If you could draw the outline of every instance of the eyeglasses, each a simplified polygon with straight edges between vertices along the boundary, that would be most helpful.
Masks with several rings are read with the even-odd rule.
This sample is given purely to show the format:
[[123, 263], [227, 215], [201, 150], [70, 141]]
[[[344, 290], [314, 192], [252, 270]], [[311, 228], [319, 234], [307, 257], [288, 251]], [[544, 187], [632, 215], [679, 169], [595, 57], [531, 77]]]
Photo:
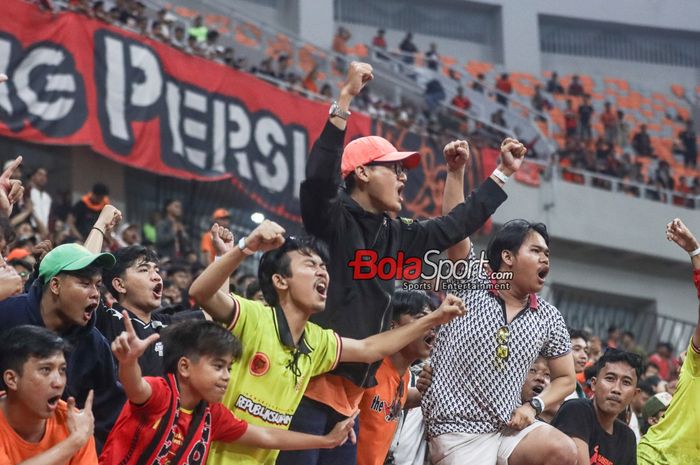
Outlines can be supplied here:
[[369, 166], [383, 166], [393, 170], [397, 177], [399, 177], [407, 171], [403, 164], [394, 162], [395, 163], [377, 162], [372, 162], [366, 165]]
[[510, 352], [509, 344], [510, 332], [508, 326], [501, 326], [496, 332], [495, 336], [497, 344], [496, 355], [499, 361], [505, 362], [509, 358]]
[[390, 407], [388, 416], [387, 421], [391, 421], [399, 417], [402, 409], [401, 402], [404, 392], [404, 383], [403, 378], [400, 381], [395, 393], [394, 398]]

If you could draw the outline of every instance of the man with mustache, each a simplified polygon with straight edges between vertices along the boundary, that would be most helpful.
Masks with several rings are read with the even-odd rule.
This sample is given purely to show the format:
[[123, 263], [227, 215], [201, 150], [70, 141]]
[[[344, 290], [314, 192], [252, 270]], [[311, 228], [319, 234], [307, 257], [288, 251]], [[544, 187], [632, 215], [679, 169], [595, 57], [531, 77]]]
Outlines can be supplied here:
[[642, 371], [641, 359], [638, 355], [615, 349], [609, 348], [597, 362], [598, 374], [592, 381], [594, 396], [592, 400], [581, 399], [571, 400], [564, 403], [551, 424], [571, 437], [576, 445], [579, 464], [636, 465], [636, 439], [632, 430], [617, 417], [627, 408], [638, 391], [637, 383]]

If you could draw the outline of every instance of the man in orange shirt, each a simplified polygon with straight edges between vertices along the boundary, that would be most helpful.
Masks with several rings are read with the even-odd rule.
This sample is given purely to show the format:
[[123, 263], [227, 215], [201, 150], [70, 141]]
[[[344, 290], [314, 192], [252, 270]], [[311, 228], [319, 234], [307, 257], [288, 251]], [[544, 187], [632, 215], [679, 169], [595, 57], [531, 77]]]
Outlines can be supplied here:
[[[213, 262], [216, 255], [215, 247], [214, 248], [210, 231], [206, 230], [202, 236], [200, 249], [202, 253], [202, 258], [206, 264]], [[212, 221], [223, 228], [229, 228], [230, 224], [230, 215], [229, 211], [223, 208], [217, 208], [212, 215]]]
[[[413, 408], [420, 406], [420, 393], [414, 387], [409, 394], [410, 373], [408, 369], [414, 361], [428, 358], [430, 354], [431, 344], [435, 336], [435, 330], [431, 329], [397, 353], [384, 359], [375, 376], [379, 384], [364, 391], [360, 406], [360, 422], [362, 429], [358, 439], [357, 465], [380, 465], [384, 463], [401, 416], [401, 411], [404, 407]], [[434, 309], [428, 296], [424, 292], [397, 290], [393, 297], [392, 304], [392, 328], [406, 325], [428, 314]]]
[[0, 399], [0, 464], [19, 464], [31, 458], [33, 463], [80, 465], [97, 465], [97, 457], [93, 435], [94, 421], [91, 408], [93, 396], [92, 390], [88, 395], [84, 410], [78, 411], [75, 407], [75, 399], [71, 397], [67, 402], [60, 400], [66, 384], [66, 363], [64, 353], [67, 348], [66, 342], [50, 330], [37, 326], [21, 325], [5, 331], [0, 339], [0, 371], [2, 375], [2, 388], [6, 390], [6, 396]]

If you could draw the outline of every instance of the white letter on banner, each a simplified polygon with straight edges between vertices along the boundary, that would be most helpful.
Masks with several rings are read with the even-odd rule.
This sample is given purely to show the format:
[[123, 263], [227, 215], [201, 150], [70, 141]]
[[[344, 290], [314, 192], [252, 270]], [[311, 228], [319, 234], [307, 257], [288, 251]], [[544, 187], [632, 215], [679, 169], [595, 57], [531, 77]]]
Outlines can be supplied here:
[[250, 119], [247, 113], [240, 105], [234, 104], [229, 104], [228, 107], [229, 116], [228, 117], [229, 121], [237, 125], [238, 129], [228, 131], [228, 148], [235, 150], [234, 155], [237, 161], [237, 174], [241, 177], [252, 181], [252, 173], [247, 153], [245, 150], [250, 142], [252, 129]]
[[283, 153], [279, 150], [273, 151], [275, 148], [273, 142], [284, 146], [287, 142], [283, 129], [277, 121], [270, 117], [263, 117], [258, 120], [255, 129], [255, 140], [260, 153], [266, 158], [271, 158], [274, 170], [272, 175], [266, 164], [256, 161], [253, 163], [256, 176], [260, 185], [275, 192], [280, 192], [284, 190], [289, 181], [289, 169]]
[[[11, 42], [4, 40], [0, 40], [0, 73], [8, 74], [9, 59], [11, 55]], [[9, 99], [9, 86], [6, 84], [0, 86], [0, 108], [4, 109], [8, 113], [12, 114], [12, 106]]]
[[[30, 75], [34, 69], [40, 66], [59, 66], [66, 58], [65, 54], [58, 50], [44, 47], [40, 47], [31, 51], [21, 62], [15, 71], [13, 79], [18, 92], [18, 97], [26, 104], [28, 112], [33, 115], [40, 116], [43, 120], [52, 121], [60, 120], [70, 113], [75, 103], [75, 98], [58, 98], [52, 102], [42, 101], [37, 93], [31, 88]], [[76, 90], [76, 84], [73, 76], [66, 74], [46, 74], [46, 91], [65, 90]]]
[[112, 136], [130, 142], [129, 134], [125, 117], [126, 112], [125, 69], [123, 43], [115, 38], [109, 37], [105, 37], [106, 86], [106, 100], [105, 104], [109, 127], [109, 131]]
[[166, 104], [168, 121], [170, 132], [172, 136], [172, 152], [180, 156], [183, 156], [183, 144], [180, 132], [180, 90], [177, 85], [171, 82], [167, 82], [166, 87]]
[[[163, 79], [158, 61], [152, 51], [147, 47], [131, 44], [129, 48], [131, 66], [142, 70], [145, 77], [144, 81], [132, 83], [131, 89], [130, 102], [133, 106], [147, 107], [152, 105], [157, 102], [162, 93]], [[111, 56], [107, 55], [109, 60]]]
[[[207, 99], [206, 95], [194, 92], [190, 90], [185, 90], [183, 107], [195, 110], [205, 115], [207, 111]], [[183, 128], [185, 135], [198, 140], [205, 141], [207, 134], [207, 128], [206, 124], [191, 118], [185, 117], [183, 123]], [[204, 151], [190, 147], [186, 145], [185, 150], [188, 160], [193, 164], [199, 168], [204, 169], [206, 165], [206, 154]]]
[[307, 139], [305, 131], [295, 130], [292, 132], [293, 138], [293, 153], [294, 175], [294, 190], [293, 194], [295, 198], [299, 198], [300, 184], [305, 178], [305, 166], [307, 150]]

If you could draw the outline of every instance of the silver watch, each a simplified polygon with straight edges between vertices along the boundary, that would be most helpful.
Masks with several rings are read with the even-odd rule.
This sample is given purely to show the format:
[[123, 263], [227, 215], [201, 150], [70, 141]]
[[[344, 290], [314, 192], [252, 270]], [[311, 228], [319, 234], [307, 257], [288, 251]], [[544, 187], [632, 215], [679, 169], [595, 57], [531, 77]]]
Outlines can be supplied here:
[[333, 102], [329, 110], [329, 117], [337, 117], [347, 121], [352, 112], [344, 110], [338, 105], [337, 101], [333, 101]]

